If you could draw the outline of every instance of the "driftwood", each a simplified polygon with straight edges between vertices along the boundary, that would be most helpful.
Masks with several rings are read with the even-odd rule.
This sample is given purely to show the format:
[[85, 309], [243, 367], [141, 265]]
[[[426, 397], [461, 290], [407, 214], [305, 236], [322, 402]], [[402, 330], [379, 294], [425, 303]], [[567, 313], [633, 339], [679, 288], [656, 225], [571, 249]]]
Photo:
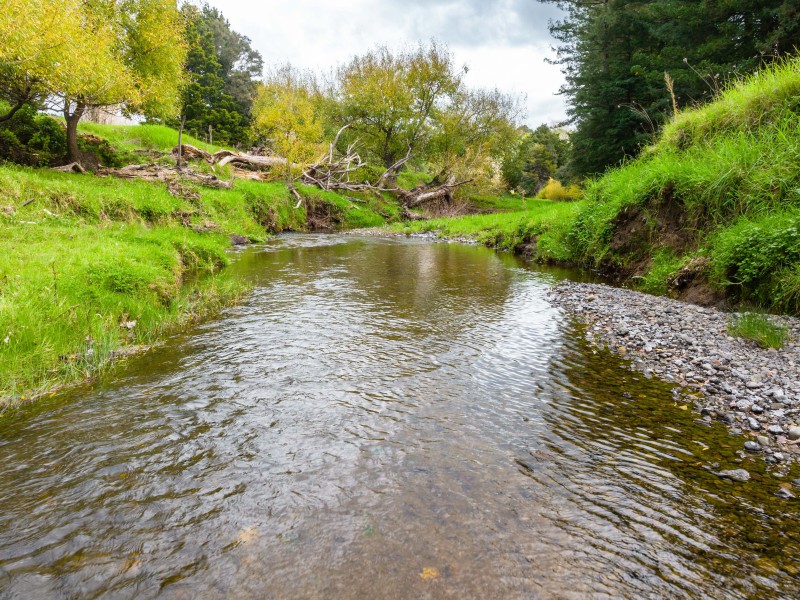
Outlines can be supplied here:
[[79, 162], [74, 162], [67, 165], [60, 167], [56, 167], [54, 170], [58, 171], [76, 173], [85, 173], [85, 169]]
[[118, 169], [108, 168], [100, 168], [95, 173], [100, 176], [111, 176], [126, 179], [139, 179], [147, 181], [156, 181], [169, 182], [175, 180], [194, 182], [205, 186], [223, 189], [231, 189], [234, 181], [224, 181], [213, 175], [206, 175], [198, 173], [190, 169], [170, 167], [151, 164], [142, 164], [138, 165], [129, 165]]
[[453, 193], [454, 189], [469, 182], [470, 180], [456, 182], [452, 179], [443, 184], [437, 185], [419, 186], [412, 191], [400, 190], [395, 191], [396, 194], [406, 208], [411, 208], [437, 200], [444, 200], [450, 203], [454, 200]]
[[213, 154], [189, 144], [185, 144], [177, 146], [173, 149], [173, 154], [178, 155], [179, 153], [188, 160], [203, 160], [212, 165], [222, 166], [230, 164], [236, 168], [250, 170], [261, 171], [270, 170], [276, 167], [283, 167], [287, 166], [287, 160], [281, 157], [263, 156], [235, 152], [228, 150], [219, 150]]

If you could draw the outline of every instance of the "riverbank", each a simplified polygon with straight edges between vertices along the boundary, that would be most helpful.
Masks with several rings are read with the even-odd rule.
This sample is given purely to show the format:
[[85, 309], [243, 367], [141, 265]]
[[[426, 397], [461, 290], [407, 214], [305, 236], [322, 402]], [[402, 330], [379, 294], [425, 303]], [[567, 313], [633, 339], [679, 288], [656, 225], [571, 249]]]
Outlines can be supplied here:
[[1, 165], [0, 170], [0, 408], [15, 405], [66, 383], [95, 375], [128, 348], [143, 348], [241, 298], [247, 291], [244, 285], [226, 276], [224, 268], [230, 261], [233, 246], [265, 241], [271, 233], [323, 225], [367, 226], [385, 221], [368, 203], [357, 203], [338, 195], [300, 187], [303, 201], [299, 206], [284, 184], [239, 180], [231, 190], [205, 188], [185, 183], [163, 184]]

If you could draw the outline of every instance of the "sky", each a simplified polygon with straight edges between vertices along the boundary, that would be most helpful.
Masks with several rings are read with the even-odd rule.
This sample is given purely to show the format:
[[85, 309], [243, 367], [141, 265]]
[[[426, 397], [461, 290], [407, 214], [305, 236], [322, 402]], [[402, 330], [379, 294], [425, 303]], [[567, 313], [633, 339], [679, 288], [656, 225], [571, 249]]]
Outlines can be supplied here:
[[218, 8], [230, 22], [233, 29], [251, 39], [253, 47], [262, 53], [267, 67], [289, 63], [298, 68], [327, 74], [336, 66], [379, 45], [397, 49], [435, 40], [446, 43], [453, 55], [457, 66], [467, 65], [469, 69], [466, 80], [471, 87], [497, 88], [506, 93], [525, 96], [526, 123], [533, 127], [543, 123], [554, 124], [567, 118], [564, 97], [556, 94], [564, 81], [559, 66], [545, 63], [546, 58], [555, 56], [551, 48], [555, 43], [548, 31], [548, 20], [560, 17], [560, 10], [551, 4], [542, 4], [535, 0], [326, 0], [209, 0], [209, 4]]

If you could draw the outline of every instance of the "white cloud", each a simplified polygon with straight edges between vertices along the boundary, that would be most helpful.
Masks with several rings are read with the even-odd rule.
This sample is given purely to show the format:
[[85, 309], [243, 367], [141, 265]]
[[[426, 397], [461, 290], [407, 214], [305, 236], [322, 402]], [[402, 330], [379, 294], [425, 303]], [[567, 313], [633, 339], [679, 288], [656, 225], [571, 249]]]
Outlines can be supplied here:
[[458, 65], [466, 63], [470, 68], [467, 81], [474, 87], [499, 88], [506, 93], [526, 94], [527, 121], [531, 126], [565, 119], [564, 98], [556, 95], [564, 80], [558, 67], [546, 63], [545, 58], [553, 56], [550, 48], [552, 41], [547, 30], [547, 20], [558, 14], [551, 5], [542, 5], [532, 0], [350, 0], [346, 3], [317, 0], [269, 0], [258, 2], [243, 0], [210, 0], [210, 4], [220, 9], [235, 30], [249, 37], [268, 65], [289, 63], [300, 68], [326, 72], [341, 63], [380, 44], [401, 47], [436, 39], [447, 43]]

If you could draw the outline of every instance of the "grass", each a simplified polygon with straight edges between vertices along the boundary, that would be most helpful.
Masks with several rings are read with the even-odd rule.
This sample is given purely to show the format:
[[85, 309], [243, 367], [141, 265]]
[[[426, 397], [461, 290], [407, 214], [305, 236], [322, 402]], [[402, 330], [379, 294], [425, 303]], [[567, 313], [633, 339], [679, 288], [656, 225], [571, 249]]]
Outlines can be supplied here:
[[102, 369], [122, 347], [148, 344], [242, 296], [246, 289], [225, 274], [231, 233], [245, 236], [252, 241], [264, 241], [271, 232], [307, 229], [308, 211], [324, 212], [337, 227], [379, 226], [397, 209], [382, 198], [353, 199], [309, 188], [299, 189], [306, 201], [300, 208], [284, 184], [241, 180], [230, 190], [202, 188], [185, 183], [182, 195], [173, 196], [163, 184], [65, 173], [4, 165], [0, 167], [0, 405], [8, 404]]
[[788, 339], [789, 329], [785, 325], [775, 324], [766, 315], [752, 312], [740, 315], [731, 319], [728, 325], [730, 335], [751, 340], [763, 348], [770, 348], [779, 349], [783, 347]]
[[[152, 124], [126, 125], [112, 125], [92, 123], [87, 121], [82, 121], [79, 125], [79, 131], [97, 136], [106, 140], [119, 150], [131, 152], [140, 151], [152, 151], [168, 153], [178, 144], [178, 132], [174, 129], [165, 126]], [[183, 143], [192, 145], [212, 153], [225, 147], [217, 146], [209, 144], [193, 137], [184, 132]]]

